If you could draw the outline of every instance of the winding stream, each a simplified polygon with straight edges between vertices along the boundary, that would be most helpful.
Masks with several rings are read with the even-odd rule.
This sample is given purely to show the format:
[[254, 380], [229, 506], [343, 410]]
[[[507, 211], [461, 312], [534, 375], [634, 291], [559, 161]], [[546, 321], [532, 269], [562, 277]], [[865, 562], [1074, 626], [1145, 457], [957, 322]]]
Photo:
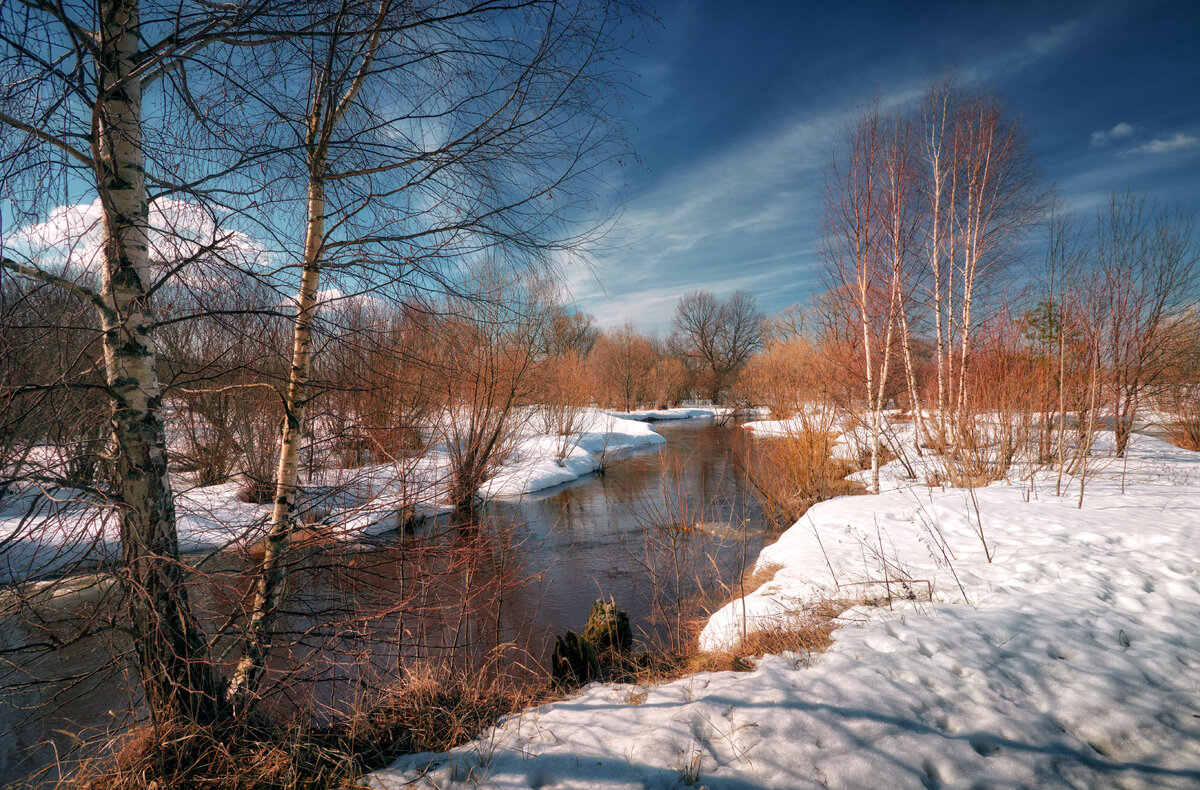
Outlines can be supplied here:
[[[732, 429], [703, 418], [655, 424], [668, 443], [613, 459], [604, 473], [512, 500], [494, 500], [482, 510], [479, 527], [445, 519], [420, 527], [415, 535], [391, 534], [366, 545], [340, 547], [293, 574], [297, 586], [284, 625], [295, 647], [280, 652], [272, 668], [285, 681], [274, 703], [281, 711], [333, 712], [349, 706], [365, 689], [396, 675], [411, 660], [443, 657], [524, 672], [543, 672], [556, 634], [582, 629], [594, 601], [610, 597], [630, 615], [638, 642], [664, 644], [677, 637], [669, 603], [704, 588], [733, 583], [756, 557], [766, 537], [761, 513], [732, 459]], [[128, 670], [107, 660], [115, 651], [110, 637], [100, 637], [33, 658], [0, 659], [0, 783], [18, 779], [51, 762], [74, 741], [72, 734], [90, 735], [121, 727], [132, 685]], [[214, 565], [192, 594], [198, 610], [209, 625], [224, 621], [249, 584], [244, 566], [227, 560]], [[8, 624], [0, 640], [0, 651], [32, 638], [28, 627]], [[78, 594], [85, 608], [89, 591]]]

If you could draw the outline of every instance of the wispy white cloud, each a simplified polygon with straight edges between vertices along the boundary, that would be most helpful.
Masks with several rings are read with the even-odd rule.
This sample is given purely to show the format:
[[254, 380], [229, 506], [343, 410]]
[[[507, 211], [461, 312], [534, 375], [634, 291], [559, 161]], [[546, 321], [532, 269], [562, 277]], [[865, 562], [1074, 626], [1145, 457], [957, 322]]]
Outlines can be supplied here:
[[[1200, 146], [1200, 138], [1183, 132], [1178, 132], [1173, 135], [1156, 138], [1121, 150], [1118, 155], [1122, 157], [1169, 154]], [[1126, 122], [1119, 122], [1110, 129], [1094, 131], [1090, 134], [1091, 148], [1105, 148], [1119, 142], [1129, 145], [1137, 134], [1138, 128]]]
[[1194, 148], [1200, 145], [1200, 139], [1192, 135], [1177, 131], [1173, 136], [1157, 138], [1122, 152], [1121, 156], [1154, 155], [1169, 154]]
[[[745, 289], [760, 296], [779, 288], [779, 272], [773, 267], [747, 274], [745, 268], [732, 266], [725, 272], [716, 272], [714, 276], [704, 278], [715, 273], [709, 270], [697, 277], [662, 281], [658, 278], [649, 279], [636, 287], [627, 282], [620, 283], [621, 294], [608, 293], [617, 289], [594, 286], [579, 295], [580, 301], [594, 305], [593, 313], [599, 326], [606, 329], [619, 326], [630, 320], [644, 330], [665, 330], [669, 324], [679, 298], [688, 291], [707, 290], [720, 294], [727, 294], [739, 289]], [[797, 255], [783, 253], [765, 261], [751, 261], [746, 263], [783, 263], [786, 267], [795, 268]]]
[[[602, 326], [613, 326], [632, 319], [644, 328], [662, 328], [669, 322], [676, 300], [686, 291], [705, 287], [722, 295], [742, 286], [754, 291], [766, 309], [780, 309], [820, 289], [822, 274], [815, 249], [819, 237], [821, 172], [835, 141], [874, 92], [885, 109], [918, 100], [926, 88], [929, 73], [925, 68], [896, 72], [881, 85], [831, 83], [807, 106], [793, 106], [787, 115], [700, 153], [691, 161], [665, 173], [631, 202], [611, 240], [614, 248], [599, 254], [595, 271], [574, 277], [570, 288], [580, 308], [594, 313]], [[956, 70], [963, 86], [988, 83], [1024, 72], [1073, 48], [1102, 22], [1088, 16], [1043, 28], [976, 56]]]
[[676, 300], [686, 291], [704, 287], [722, 293], [756, 285], [769, 290], [771, 280], [787, 276], [795, 281], [800, 258], [811, 253], [811, 241], [797, 242], [802, 224], [813, 222], [819, 211], [816, 183], [835, 135], [853, 115], [854, 108], [839, 108], [758, 131], [664, 178], [657, 186], [633, 201], [622, 220], [616, 247], [601, 255], [594, 273], [575, 278], [571, 287], [580, 306], [595, 313], [601, 326], [615, 326], [632, 319], [646, 328], [661, 327], [668, 322]]
[[970, 63], [958, 70], [961, 75], [967, 82], [985, 83], [1002, 76], [1019, 73], [1036, 65], [1046, 59], [1057, 55], [1072, 46], [1087, 34], [1097, 23], [1095, 19], [1083, 18], [1066, 21], [1028, 34], [1015, 45], [998, 49], [992, 52], [980, 54]]
[[1126, 122], [1119, 122], [1110, 129], [1094, 131], [1091, 134], [1091, 147], [1096, 148], [1104, 147], [1116, 140], [1122, 140], [1131, 137], [1135, 132], [1135, 128], [1130, 124]]

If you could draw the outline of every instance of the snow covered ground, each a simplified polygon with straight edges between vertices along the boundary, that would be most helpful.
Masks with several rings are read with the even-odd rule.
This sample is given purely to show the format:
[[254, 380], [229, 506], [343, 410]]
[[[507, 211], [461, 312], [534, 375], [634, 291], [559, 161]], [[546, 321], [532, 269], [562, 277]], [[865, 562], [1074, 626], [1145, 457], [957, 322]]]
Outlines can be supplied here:
[[612, 411], [607, 413], [620, 418], [645, 422], [664, 421], [698, 418], [709, 418], [727, 415], [731, 410], [727, 407], [709, 406], [701, 407], [677, 407], [665, 409], [639, 410], [626, 412]]
[[[714, 615], [702, 637], [708, 647], [726, 644], [747, 629], [778, 623], [813, 599], [873, 596], [912, 589], [917, 599], [849, 610], [831, 648], [807, 668], [793, 655], [767, 657], [750, 673], [705, 673], [650, 689], [594, 684], [572, 699], [528, 710], [453, 753], [408, 756], [372, 777], [377, 786], [528, 788], [881, 788], [1200, 787], [1200, 513], [1200, 455], [1137, 435], [1126, 460], [1108, 460], [1088, 482], [1081, 510], [1076, 480], [1058, 497], [1052, 472], [970, 491], [903, 484], [896, 468], [884, 469], [891, 486], [881, 495], [841, 498], [817, 505], [760, 556], [758, 565], [778, 568], [771, 583]], [[1111, 436], [1100, 437], [1099, 452], [1111, 448]]]
[[[111, 511], [91, 505], [78, 491], [45, 491], [29, 488], [0, 502], [0, 584], [47, 575], [78, 564], [94, 565], [117, 557], [117, 523]], [[328, 512], [332, 529], [350, 536], [384, 532], [398, 527], [398, 514], [414, 504], [417, 515], [431, 515], [448, 509], [445, 498], [451, 462], [443, 446], [421, 458], [412, 460], [404, 467], [384, 465], [323, 471], [301, 494], [301, 505]], [[633, 449], [660, 445], [666, 441], [649, 424], [589, 409], [581, 419], [582, 430], [566, 439], [541, 433], [529, 426], [519, 435], [503, 466], [480, 489], [486, 498], [517, 496], [568, 482], [599, 469], [605, 458]], [[244, 503], [237, 498], [238, 482], [188, 489], [176, 480], [179, 540], [182, 551], [205, 551], [256, 539], [265, 528], [270, 506]], [[567, 449], [560, 460], [559, 449]]]
[[635, 448], [664, 444], [666, 440], [644, 421], [632, 416], [620, 415], [589, 409], [583, 421], [584, 430], [572, 437], [569, 443], [573, 445], [568, 455], [559, 461], [556, 457], [561, 438], [533, 433], [520, 441], [513, 455], [504, 466], [482, 489], [486, 497], [516, 496], [569, 482], [600, 468], [603, 457]]

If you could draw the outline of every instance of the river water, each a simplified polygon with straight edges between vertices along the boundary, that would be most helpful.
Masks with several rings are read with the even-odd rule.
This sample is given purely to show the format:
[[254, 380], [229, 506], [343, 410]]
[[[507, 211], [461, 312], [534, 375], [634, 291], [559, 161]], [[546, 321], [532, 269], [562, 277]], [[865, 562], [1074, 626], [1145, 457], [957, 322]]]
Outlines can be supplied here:
[[[731, 438], [734, 430], [703, 419], [656, 423], [655, 428], [668, 442], [657, 451], [642, 451], [614, 461], [605, 472], [563, 487], [527, 496], [522, 502], [494, 502], [491, 511], [522, 524], [535, 549], [528, 555], [531, 568], [541, 568], [541, 578], [526, 590], [539, 599], [523, 611], [538, 632], [557, 634], [567, 629], [581, 630], [591, 606], [599, 597], [610, 598], [629, 613], [639, 637], [646, 642], [664, 638], [654, 616], [676, 592], [691, 593], [697, 585], [709, 586], [737, 581], [745, 565], [752, 564], [762, 546], [764, 526], [761, 513], [732, 458]], [[675, 591], [676, 570], [683, 571], [685, 589]]]
[[[766, 538], [762, 516], [733, 459], [734, 429], [695, 419], [655, 424], [668, 443], [612, 459], [605, 472], [516, 500], [493, 501], [474, 520], [444, 519], [419, 527], [414, 534], [388, 534], [363, 545], [312, 548], [293, 574], [294, 586], [281, 627], [288, 647], [275, 651], [272, 704], [277, 712], [322, 718], [343, 710], [419, 662], [453, 662], [479, 671], [544, 674], [555, 636], [569, 629], [581, 632], [592, 604], [601, 597], [628, 611], [639, 643], [666, 647], [690, 637], [681, 602], [703, 593], [720, 600], [753, 562]], [[127, 665], [109, 658], [122, 650], [113, 637], [99, 637], [52, 651], [0, 653], [0, 783], [14, 780], [52, 762], [81, 737], [118, 730], [128, 722], [133, 683]], [[243, 561], [224, 558], [201, 565], [192, 600], [209, 629], [228, 622], [249, 591], [249, 575]], [[91, 601], [105, 598], [84, 583], [71, 610], [53, 608], [65, 624], [74, 624]], [[27, 618], [20, 627], [5, 625], [0, 652], [35, 638]]]

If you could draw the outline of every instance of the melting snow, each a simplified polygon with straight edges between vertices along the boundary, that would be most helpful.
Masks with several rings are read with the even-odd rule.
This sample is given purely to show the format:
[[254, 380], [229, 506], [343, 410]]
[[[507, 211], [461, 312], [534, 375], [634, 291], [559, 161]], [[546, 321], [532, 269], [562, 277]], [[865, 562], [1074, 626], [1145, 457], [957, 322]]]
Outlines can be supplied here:
[[[94, 506], [81, 492], [60, 489], [48, 491], [29, 486], [0, 503], [0, 583], [47, 576], [65, 569], [112, 561], [118, 557], [119, 527], [111, 509]], [[442, 446], [423, 457], [407, 462], [407, 466], [383, 465], [323, 471], [312, 485], [303, 485], [301, 496], [332, 512], [333, 530], [349, 536], [384, 532], [397, 527], [398, 511], [412, 505], [420, 516], [449, 510], [444, 498], [450, 475], [450, 459]], [[544, 434], [528, 426], [517, 438], [507, 460], [480, 490], [484, 497], [512, 497], [569, 482], [599, 469], [606, 457], [636, 448], [660, 445], [666, 440], [643, 421], [626, 419], [589, 408], [581, 417], [582, 430], [566, 438]], [[180, 547], [184, 552], [211, 550], [254, 539], [264, 533], [270, 506], [244, 503], [237, 498], [239, 483], [233, 482], [176, 492], [176, 508]]]
[[[785, 618], [814, 598], [845, 597], [862, 582], [885, 582], [896, 593], [899, 579], [929, 579], [933, 598], [849, 610], [831, 648], [807, 668], [795, 655], [766, 657], [751, 673], [705, 673], [639, 692], [630, 686], [594, 684], [573, 698], [512, 716], [482, 738], [450, 753], [407, 756], [371, 777], [377, 788], [444, 787], [455, 781], [486, 788], [723, 788], [1200, 787], [1200, 483], [1200, 456], [1138, 435], [1125, 462], [1111, 462], [1088, 481], [1082, 510], [1077, 508], [1077, 481], [1058, 497], [1052, 473], [969, 491], [897, 485], [879, 495], [835, 499], [815, 507], [760, 556], [759, 563], [781, 566], [770, 584], [717, 612], [702, 635], [705, 646], [720, 647], [747, 630]], [[988, 562], [979, 533], [980, 522], [993, 560]], [[908, 584], [924, 599], [924, 584]]]

